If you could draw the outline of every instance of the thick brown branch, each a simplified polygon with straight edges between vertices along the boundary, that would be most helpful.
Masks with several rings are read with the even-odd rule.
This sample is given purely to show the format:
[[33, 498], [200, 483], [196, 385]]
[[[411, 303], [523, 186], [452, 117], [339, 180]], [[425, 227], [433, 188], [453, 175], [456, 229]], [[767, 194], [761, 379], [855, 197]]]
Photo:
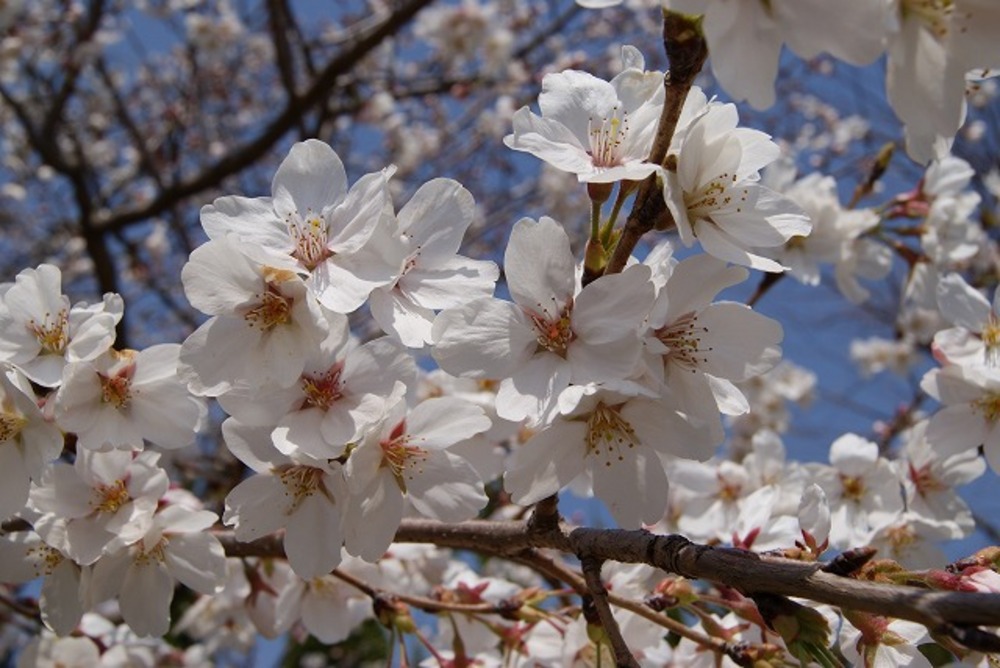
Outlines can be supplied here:
[[[823, 572], [822, 565], [760, 555], [736, 549], [698, 545], [679, 535], [658, 535], [643, 531], [561, 527], [549, 532], [529, 531], [525, 522], [505, 521], [471, 521], [459, 524], [447, 524], [431, 520], [408, 519], [403, 522], [396, 534], [397, 542], [431, 543], [439, 546], [513, 557], [529, 548], [552, 548], [568, 554], [626, 563], [643, 563], [690, 578], [703, 579], [732, 587], [745, 594], [760, 592], [803, 598], [840, 607], [918, 622], [934, 630], [955, 626], [1000, 626], [1000, 594], [931, 591], [914, 587], [868, 582]], [[230, 556], [282, 556], [280, 539], [269, 537], [247, 544], [237, 543], [229, 532], [219, 532], [219, 536]]]

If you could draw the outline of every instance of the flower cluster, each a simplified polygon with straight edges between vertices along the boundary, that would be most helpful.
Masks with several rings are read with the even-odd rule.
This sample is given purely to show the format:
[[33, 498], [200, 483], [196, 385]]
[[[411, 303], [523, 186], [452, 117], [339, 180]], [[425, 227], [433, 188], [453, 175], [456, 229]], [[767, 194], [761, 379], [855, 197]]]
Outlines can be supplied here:
[[[935, 542], [966, 536], [975, 528], [971, 511], [954, 489], [984, 473], [987, 463], [1000, 473], [1000, 310], [957, 272], [989, 242], [966, 225], [979, 200], [968, 191], [969, 165], [953, 157], [933, 161], [919, 187], [876, 211], [841, 205], [833, 178], [780, 172], [780, 146], [762, 132], [740, 127], [737, 109], [691, 87], [660, 165], [649, 161], [664, 101], [664, 73], [647, 71], [638, 49], [622, 49], [623, 70], [609, 82], [575, 69], [545, 75], [536, 114], [528, 106], [514, 112], [507, 147], [532, 154], [584, 183], [592, 205], [591, 236], [581, 264], [566, 227], [548, 215], [516, 221], [503, 254], [504, 297], [496, 296], [499, 266], [459, 254], [477, 210], [472, 194], [453, 179], [433, 178], [396, 206], [392, 166], [350, 181], [338, 153], [318, 139], [294, 144], [272, 178], [270, 197], [220, 196], [200, 211], [207, 242], [192, 252], [180, 275], [185, 295], [206, 318], [181, 344], [160, 344], [140, 351], [113, 348], [123, 307], [120, 297], [70, 306], [57, 268], [45, 263], [0, 287], [0, 516], [11, 523], [0, 537], [0, 580], [11, 587], [42, 577], [39, 613], [48, 630], [25, 651], [26, 661], [95, 656], [112, 645], [129, 661], [167, 661], [171, 608], [177, 582], [201, 594], [172, 628], [200, 641], [183, 661], [210, 662], [225, 648], [247, 649], [257, 632], [274, 637], [296, 627], [327, 643], [339, 642], [371, 616], [401, 634], [416, 629], [405, 606], [382, 589], [450, 612], [431, 643], [434, 665], [595, 665], [611, 659], [609, 645], [586, 615], [547, 606], [540, 576], [508, 566], [481, 575], [437, 547], [393, 543], [404, 518], [418, 516], [455, 524], [478, 516], [509, 517], [566, 489], [601, 500], [620, 528], [682, 533], [693, 539], [814, 561], [827, 550], [873, 545], [906, 568], [926, 568], [943, 561]], [[926, 374], [920, 386], [945, 407], [926, 420], [914, 412], [877, 442], [849, 432], [831, 443], [828, 464], [802, 464], [786, 458], [787, 401], [806, 402], [816, 377], [781, 360], [782, 325], [729, 296], [757, 270], [765, 287], [786, 272], [808, 286], [820, 283], [823, 265], [831, 265], [840, 291], [857, 303], [870, 295], [857, 278], [882, 279], [892, 267], [894, 249], [911, 264], [906, 286], [910, 319], [901, 319], [891, 365], [879, 340], [855, 346], [868, 371], [910, 368], [919, 341], [930, 342], [942, 367]], [[800, 657], [802, 640], [755, 621], [761, 615], [737, 592], [707, 593], [643, 565], [606, 567], [601, 576], [616, 595], [699, 612], [681, 642], [667, 642], [662, 625], [624, 608], [613, 611], [628, 646], [649, 665], [693, 665], [699, 658], [698, 636], [721, 637], [745, 663]], [[838, 13], [809, 0], [806, 24], [786, 2], [744, 3], [730, 16], [720, 0], [699, 4], [720, 80], [762, 94], [760, 84], [723, 69], [747, 35], [732, 20], [757, 25], [773, 59], [784, 41], [803, 54], [827, 50], [865, 61], [885, 47], [882, 31], [868, 24], [850, 43], [830, 43], [811, 21]], [[209, 398], [222, 410], [220, 456], [239, 461], [215, 513], [178, 484], [176, 451], [193, 445], [207, 423]], [[642, 182], [681, 243], [662, 238], [611, 269], [618, 211]], [[899, 639], [923, 643], [927, 634], [904, 623], [847, 613], [839, 636], [844, 654], [918, 661], [916, 653], [892, 649]], [[273, 536], [286, 557], [227, 558], [217, 530], [242, 543]], [[953, 576], [952, 588], [997, 588], [994, 569], [979, 564]], [[890, 220], [919, 220], [917, 249], [887, 242]], [[367, 312], [382, 333], [360, 339], [351, 326]], [[830, 625], [818, 612], [807, 620], [826, 646]], [[458, 19], [477, 26], [480, 5], [468, 1]], [[426, 18], [420, 30], [436, 39], [443, 14]], [[694, 601], [735, 611], [716, 620]], [[618, 198], [606, 220], [603, 206], [617, 188]], [[874, 11], [873, 3], [851, 0], [860, 12]], [[416, 355], [440, 367], [427, 372]]]

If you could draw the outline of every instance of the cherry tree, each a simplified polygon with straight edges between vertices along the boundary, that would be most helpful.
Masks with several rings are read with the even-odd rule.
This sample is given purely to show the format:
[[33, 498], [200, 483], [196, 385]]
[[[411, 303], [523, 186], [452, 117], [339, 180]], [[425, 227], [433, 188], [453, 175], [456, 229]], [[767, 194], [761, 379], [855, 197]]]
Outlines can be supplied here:
[[[249, 662], [261, 638], [284, 638], [285, 661], [314, 665], [553, 666], [994, 665], [1000, 652], [1000, 535], [986, 510], [998, 497], [963, 498], [961, 486], [1000, 475], [1000, 319], [995, 292], [1000, 270], [994, 222], [1000, 187], [992, 68], [1000, 67], [1000, 8], [985, 0], [780, 0], [375, 1], [341, 3], [331, 10], [285, 0], [245, 3], [156, 0], [134, 3], [10, 2], [0, 6], [4, 280], [0, 285], [0, 647], [16, 665], [208, 665]], [[828, 408], [825, 436], [795, 433], [808, 401], [837, 402], [811, 370], [829, 350], [792, 362], [782, 348], [823, 333], [803, 315], [852, 323], [842, 351], [857, 365], [837, 374], [887, 394], [848, 419]], [[839, 87], [855, 86], [877, 102], [854, 112]]]

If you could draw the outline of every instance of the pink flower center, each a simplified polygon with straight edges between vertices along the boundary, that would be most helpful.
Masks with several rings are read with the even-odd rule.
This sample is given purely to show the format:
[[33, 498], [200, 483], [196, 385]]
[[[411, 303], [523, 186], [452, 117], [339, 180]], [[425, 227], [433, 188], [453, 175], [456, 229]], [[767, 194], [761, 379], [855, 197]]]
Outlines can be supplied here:
[[918, 469], [911, 463], [909, 466], [909, 476], [917, 491], [921, 496], [925, 496], [929, 493], [944, 491], [950, 487], [942, 482], [933, 472], [931, 464], [926, 464]]
[[565, 358], [569, 344], [577, 337], [572, 329], [571, 306], [567, 306], [556, 318], [546, 315], [539, 315], [529, 311], [527, 314], [530, 318], [537, 333], [537, 341], [540, 347]]
[[119, 410], [127, 407], [133, 395], [131, 383], [135, 370], [134, 356], [136, 352], [129, 350], [124, 351], [111, 351], [123, 362], [120, 367], [108, 375], [98, 374], [101, 386], [101, 402], [110, 404]]
[[341, 376], [343, 369], [343, 362], [337, 362], [328, 371], [318, 376], [303, 376], [301, 380], [302, 389], [306, 396], [303, 408], [316, 407], [325, 410], [329, 408], [343, 397], [342, 389]]
[[410, 435], [405, 432], [405, 421], [401, 421], [392, 431], [389, 437], [379, 442], [383, 452], [382, 467], [390, 469], [402, 491], [406, 492], [406, 480], [411, 480], [423, 472], [422, 463], [428, 456], [428, 451], [410, 443]]

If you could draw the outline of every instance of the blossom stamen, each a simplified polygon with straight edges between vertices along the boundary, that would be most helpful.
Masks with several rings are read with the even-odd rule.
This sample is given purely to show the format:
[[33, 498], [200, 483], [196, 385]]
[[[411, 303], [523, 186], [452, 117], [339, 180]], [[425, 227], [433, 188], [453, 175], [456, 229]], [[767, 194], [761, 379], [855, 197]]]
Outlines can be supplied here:
[[600, 124], [595, 124], [594, 119], [590, 117], [588, 133], [590, 140], [590, 149], [589, 153], [592, 158], [594, 166], [600, 168], [614, 167], [622, 164], [620, 148], [628, 131], [628, 121], [627, 112], [622, 110], [619, 117], [619, 108], [615, 107], [612, 111], [610, 116], [602, 118]]
[[147, 549], [144, 544], [143, 540], [138, 541], [138, 553], [134, 558], [134, 563], [139, 566], [145, 566], [157, 563], [161, 563], [165, 562], [165, 550], [167, 543], [166, 537], [162, 537], [152, 547]]
[[258, 327], [264, 331], [269, 331], [280, 325], [288, 325], [292, 320], [292, 314], [293, 300], [281, 294], [277, 287], [268, 282], [265, 292], [257, 295], [259, 303], [256, 307], [249, 309], [244, 315], [244, 320], [252, 327]]
[[949, 35], [952, 16], [955, 10], [954, 0], [903, 0], [901, 7], [902, 14], [916, 16], [939, 41], [943, 41]]
[[546, 313], [542, 315], [525, 310], [531, 320], [537, 334], [537, 341], [539, 346], [564, 358], [569, 345], [577, 337], [572, 329], [571, 310], [571, 305], [560, 311], [557, 316], [551, 316]]
[[994, 367], [1000, 367], [1000, 322], [995, 314], [990, 312], [986, 323], [981, 332], [981, 336], [984, 346], [984, 361], [987, 366]]
[[850, 476], [843, 474], [839, 475], [842, 487], [842, 494], [844, 498], [854, 501], [859, 501], [863, 499], [866, 491], [864, 480], [861, 476]]
[[19, 413], [5, 409], [0, 415], [0, 442], [11, 440], [16, 438], [27, 424], [29, 419]]
[[980, 414], [988, 423], [993, 424], [1000, 418], [1000, 392], [990, 392], [970, 403], [973, 411]]
[[318, 491], [334, 501], [322, 481], [323, 470], [315, 467], [300, 465], [286, 465], [277, 469], [276, 473], [285, 488], [284, 495], [292, 498], [292, 504], [285, 510], [285, 515], [291, 515], [299, 508], [304, 500]]
[[28, 321], [27, 326], [37, 340], [44, 354], [62, 355], [65, 351], [69, 339], [68, 328], [68, 312], [64, 309], [58, 312], [53, 319], [51, 313], [46, 313], [41, 323], [32, 318]]
[[624, 461], [622, 448], [631, 449], [635, 447], [639, 441], [637, 436], [631, 424], [621, 416], [620, 411], [622, 405], [614, 406], [608, 406], [601, 401], [590, 415], [587, 421], [586, 445], [588, 454], [598, 458], [603, 458], [606, 467], [612, 466], [613, 460]]
[[125, 481], [121, 479], [119, 479], [108, 485], [99, 484], [94, 489], [95, 494], [91, 501], [91, 506], [94, 511], [112, 514], [116, 513], [123, 506], [131, 500]]
[[289, 214], [285, 221], [290, 235], [296, 247], [291, 254], [311, 271], [333, 254], [328, 247], [329, 225], [322, 217], [309, 210], [304, 223], [300, 222], [296, 214]]
[[43, 544], [39, 544], [26, 549], [26, 555], [30, 562], [34, 564], [36, 577], [50, 576], [55, 570], [65, 559], [62, 553], [50, 546]]
[[383, 452], [382, 467], [390, 469], [402, 491], [406, 492], [406, 480], [412, 480], [418, 475], [423, 473], [422, 463], [428, 456], [428, 451], [410, 443], [410, 437], [405, 431], [405, 420], [394, 428], [387, 439], [379, 442]]
[[918, 469], [911, 463], [909, 466], [909, 475], [910, 479], [917, 491], [921, 496], [925, 496], [930, 493], [941, 492], [950, 489], [948, 485], [942, 481], [934, 474], [931, 464], [926, 464]]
[[343, 397], [341, 378], [344, 363], [338, 362], [323, 374], [316, 376], [302, 376], [301, 381], [301, 386], [306, 397], [303, 408], [316, 407], [325, 410], [329, 408]]
[[681, 316], [669, 324], [657, 329], [654, 333], [657, 339], [669, 349], [664, 358], [694, 372], [703, 364], [707, 363], [708, 359], [704, 354], [713, 351], [712, 346], [701, 348], [701, 337], [709, 332], [708, 328], [699, 325], [697, 313], [692, 311]]

